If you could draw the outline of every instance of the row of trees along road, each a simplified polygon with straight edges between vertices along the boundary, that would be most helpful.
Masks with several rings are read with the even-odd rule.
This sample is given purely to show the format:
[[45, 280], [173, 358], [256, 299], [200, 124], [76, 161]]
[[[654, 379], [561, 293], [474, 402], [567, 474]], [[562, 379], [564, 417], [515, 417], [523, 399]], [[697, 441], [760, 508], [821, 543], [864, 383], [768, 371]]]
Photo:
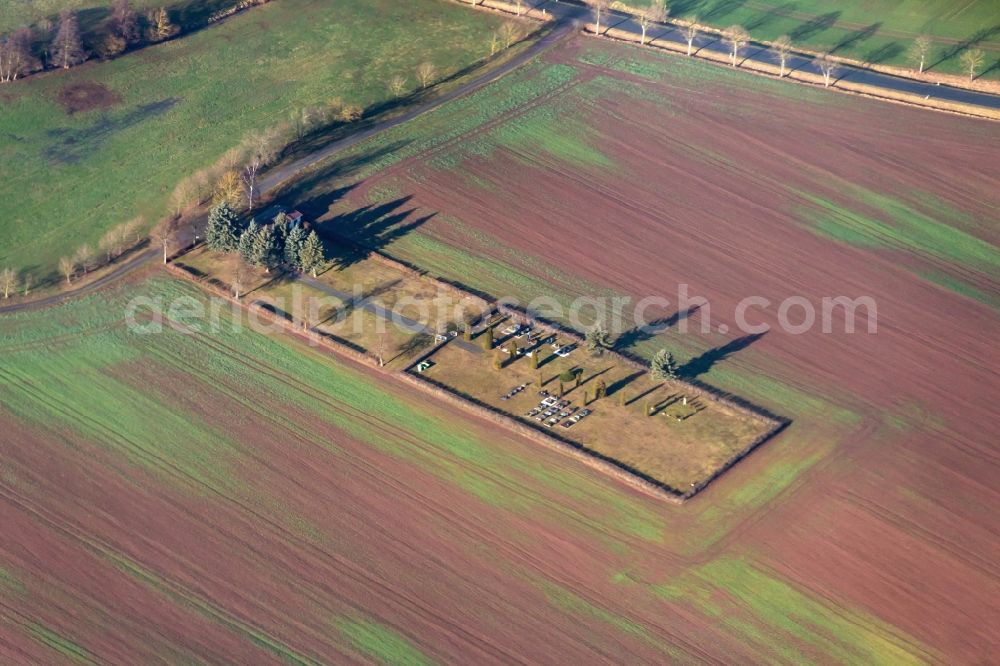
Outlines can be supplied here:
[[[646, 45], [647, 29], [656, 24], [666, 22], [669, 16], [669, 9], [665, 0], [653, 0], [648, 8], [638, 13], [638, 22], [642, 31], [640, 39], [641, 44]], [[752, 41], [749, 31], [743, 26], [733, 25], [722, 31], [722, 40], [730, 49], [730, 64], [737, 68], [740, 52]], [[920, 35], [914, 39], [909, 52], [909, 58], [919, 74], [923, 75], [934, 51], [934, 41], [930, 36]], [[979, 73], [985, 61], [984, 51], [973, 44], [962, 50], [958, 58], [971, 83]], [[780, 66], [780, 78], [787, 75], [786, 65], [793, 50], [792, 38], [783, 34], [771, 43], [770, 48]], [[830, 86], [839, 64], [828, 51], [815, 57], [814, 64], [822, 75], [826, 86]], [[697, 15], [679, 24], [679, 29], [687, 44], [687, 56], [694, 54], [694, 42], [699, 33]], [[597, 34], [601, 34], [601, 23], [605, 18], [612, 4], [611, 0], [585, 0], [595, 13]]]

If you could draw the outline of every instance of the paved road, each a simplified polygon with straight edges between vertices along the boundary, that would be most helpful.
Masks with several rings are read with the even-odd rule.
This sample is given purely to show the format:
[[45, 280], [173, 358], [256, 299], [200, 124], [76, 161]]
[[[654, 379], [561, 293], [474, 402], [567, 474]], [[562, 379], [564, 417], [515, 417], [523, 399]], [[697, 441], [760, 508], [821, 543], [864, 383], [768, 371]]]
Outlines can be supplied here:
[[[929, 98], [961, 103], [991, 109], [1000, 109], [1000, 95], [935, 84], [891, 75], [860, 67], [841, 65], [835, 75], [837, 82], [846, 81]], [[593, 24], [595, 17], [590, 7], [581, 7], [568, 0], [531, 0], [527, 4], [561, 18], [579, 20], [584, 18]], [[635, 18], [625, 14], [609, 12], [602, 16], [601, 33], [612, 28], [641, 35], [641, 28]], [[647, 29], [647, 39], [654, 42], [673, 44], [686, 49], [687, 43], [677, 28], [665, 24]], [[695, 48], [701, 52], [708, 51], [726, 55], [731, 51], [716, 34], [700, 34], [694, 41]], [[762, 63], [777, 64], [773, 55], [766, 46], [751, 43], [740, 53], [740, 61], [748, 60]], [[819, 74], [812, 56], [799, 53], [791, 56], [787, 64], [790, 70], [804, 70]]]

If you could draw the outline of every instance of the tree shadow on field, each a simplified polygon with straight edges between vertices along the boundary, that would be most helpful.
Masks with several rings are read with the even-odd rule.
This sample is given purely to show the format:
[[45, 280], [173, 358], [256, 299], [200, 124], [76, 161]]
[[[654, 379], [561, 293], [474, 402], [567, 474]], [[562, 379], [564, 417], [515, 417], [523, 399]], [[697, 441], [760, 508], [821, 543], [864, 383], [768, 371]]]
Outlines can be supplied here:
[[696, 305], [684, 311], [678, 311], [669, 316], [658, 319], [641, 326], [637, 326], [624, 332], [618, 336], [613, 345], [613, 349], [619, 351], [632, 348], [641, 343], [650, 340], [666, 330], [676, 325], [681, 321], [686, 319], [699, 310], [700, 306]]
[[988, 65], [979, 75], [974, 78], [978, 79], [984, 77], [994, 71], [1000, 71], [1000, 57], [998, 57], [993, 63]]
[[672, 17], [683, 16], [693, 12], [698, 12], [706, 4], [704, 0], [677, 0], [669, 5], [670, 14]]
[[864, 62], [872, 64], [880, 64], [886, 62], [895, 58], [902, 54], [906, 50], [897, 42], [890, 42], [867, 53], [863, 58]]
[[876, 22], [864, 28], [847, 33], [843, 38], [830, 49], [830, 53], [833, 53], [854, 47], [860, 43], [869, 39], [876, 35], [882, 26], [882, 22]]
[[183, 100], [179, 97], [173, 97], [142, 105], [114, 119], [107, 113], [88, 126], [80, 128], [53, 128], [46, 133], [54, 142], [42, 149], [42, 155], [53, 164], [77, 164], [90, 154], [100, 149], [106, 141], [119, 132], [166, 113]]
[[712, 23], [722, 21], [727, 16], [742, 7], [746, 2], [746, 0], [720, 0], [709, 8], [705, 9], [700, 21], [703, 23]]
[[337, 311], [336, 315], [341, 319], [345, 318], [361, 307], [370, 300], [390, 291], [398, 286], [403, 282], [400, 278], [393, 280], [389, 280], [377, 285], [357, 296], [350, 299]]
[[733, 354], [746, 348], [766, 334], [760, 333], [744, 336], [702, 354], [692, 359], [678, 369], [679, 376], [690, 379], [696, 378], [708, 372], [716, 364]]
[[630, 405], [642, 400], [661, 388], [666, 384], [658, 382], [647, 389], [627, 400], [626, 405]]
[[270, 171], [261, 182], [261, 190], [277, 188], [273, 198], [277, 201], [284, 202], [302, 212], [312, 220], [317, 220], [327, 214], [331, 206], [361, 184], [362, 179], [344, 184], [350, 178], [357, 175], [360, 170], [406, 147], [410, 141], [397, 141], [381, 147], [358, 154], [331, 160], [311, 169], [303, 176], [294, 179], [294, 173], [286, 173], [287, 166], [279, 166]]
[[839, 11], [834, 11], [816, 17], [796, 27], [788, 33], [790, 38], [795, 41], [800, 42], [805, 41], [829, 29], [835, 25], [842, 13]]
[[615, 381], [607, 386], [607, 395], [610, 396], [615, 394], [646, 374], [644, 371], [635, 371]]
[[[457, 96], [462, 86], [450, 87], [466, 77], [471, 77], [492, 62], [494, 58], [483, 58], [437, 79], [428, 88], [416, 88], [400, 96], [375, 103], [364, 108], [361, 119], [349, 122], [336, 120], [315, 128], [285, 148], [281, 159], [296, 159], [313, 154], [349, 137], [360, 135], [370, 135], [388, 128], [386, 124], [393, 126], [407, 122], [424, 112], [426, 103], [445, 103]], [[525, 34], [524, 39], [538, 35], [541, 29]], [[442, 93], [442, 88], [451, 88]]]
[[418, 217], [413, 217], [418, 208], [404, 208], [413, 195], [408, 195], [382, 204], [361, 206], [349, 212], [340, 214], [316, 224], [317, 233], [328, 237], [349, 239], [354, 245], [338, 245], [339, 252], [334, 256], [342, 270], [368, 257], [371, 252], [383, 249], [402, 237], [410, 233], [435, 217], [436, 213], [432, 213]]
[[1000, 35], [1000, 23], [989, 28], [986, 28], [975, 33], [966, 39], [949, 47], [941, 52], [940, 57], [936, 60], [927, 64], [925, 72], [951, 59], [959, 56], [964, 51]]
[[387, 362], [391, 363], [401, 358], [410, 358], [414, 356], [419, 352], [429, 347], [434, 341], [433, 336], [425, 332], [421, 332], [414, 335], [397, 348], [397, 354]]
[[765, 27], [776, 19], [796, 10], [797, 6], [795, 3], [789, 2], [782, 5], [773, 7], [767, 11], [762, 13], [751, 20], [744, 26], [747, 30], [752, 32]]

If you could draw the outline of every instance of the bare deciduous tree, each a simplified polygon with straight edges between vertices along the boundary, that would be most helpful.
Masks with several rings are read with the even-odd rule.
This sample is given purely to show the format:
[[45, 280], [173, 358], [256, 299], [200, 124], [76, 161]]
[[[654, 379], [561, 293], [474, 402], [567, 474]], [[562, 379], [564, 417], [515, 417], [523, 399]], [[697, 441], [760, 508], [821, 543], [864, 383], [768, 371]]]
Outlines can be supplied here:
[[346, 123], [355, 122], [363, 117], [364, 110], [361, 106], [354, 104], [348, 104], [343, 107], [340, 114], [340, 120]]
[[406, 87], [406, 78], [400, 75], [396, 75], [391, 78], [389, 82], [389, 88], [394, 97], [401, 97]]
[[21, 28], [0, 41], [0, 83], [10, 82], [39, 68], [40, 64], [37, 58], [32, 53], [32, 31], [28, 28]]
[[232, 285], [235, 300], [240, 300], [246, 281], [251, 277], [251, 272], [242, 259], [239, 259], [233, 274]]
[[305, 136], [308, 131], [311, 124], [311, 118], [312, 110], [307, 107], [292, 110], [289, 114], [290, 122], [295, 139], [300, 140]]
[[199, 187], [194, 177], [190, 176], [180, 181], [175, 187], [171, 195], [171, 208], [174, 216], [179, 216], [185, 211], [198, 203], [199, 199]]
[[163, 263], [167, 264], [170, 248], [176, 239], [181, 227], [179, 219], [175, 217], [167, 217], [160, 221], [153, 229], [150, 234], [151, 241], [162, 248], [162, 255]]
[[10, 297], [11, 293], [16, 291], [18, 287], [18, 274], [14, 269], [6, 268], [0, 274], [0, 286], [4, 293], [4, 299], [8, 299]]
[[213, 189], [213, 185], [210, 173], [208, 169], [202, 169], [197, 171], [192, 175], [191, 179], [194, 186], [198, 204], [204, 203], [212, 195]]
[[732, 25], [723, 32], [723, 41], [731, 47], [731, 62], [732, 66], [736, 67], [740, 50], [749, 42], [750, 36], [747, 30], [743, 27], [739, 25]]
[[126, 41], [113, 32], [106, 36], [98, 48], [99, 54], [104, 58], [113, 58], [121, 54], [126, 50], [127, 46]]
[[586, 0], [586, 3], [593, 9], [596, 19], [595, 34], [601, 34], [601, 19], [608, 10], [610, 6], [610, 0]]
[[974, 81], [977, 73], [985, 58], [983, 51], [979, 48], [972, 48], [964, 51], [961, 56], [961, 62], [967, 69], [969, 73], [969, 82]]
[[918, 64], [918, 73], [923, 74], [926, 60], [933, 43], [930, 37], [926, 35], [921, 35], [916, 37], [911, 47], [910, 52], [911, 59]]
[[95, 263], [95, 253], [92, 247], [88, 244], [84, 244], [75, 251], [73, 258], [74, 263], [86, 274]]
[[378, 336], [376, 345], [375, 354], [379, 367], [384, 367], [385, 363], [384, 357], [388, 346], [388, 338], [389, 336], [387, 331], [382, 331]]
[[505, 22], [500, 29], [500, 37], [505, 49], [508, 48], [515, 42], [516, 42], [520, 34], [520, 29], [518, 25], [512, 22]]
[[68, 10], [64, 10], [60, 13], [58, 27], [50, 48], [51, 60], [55, 66], [67, 69], [81, 63], [86, 60], [86, 54], [81, 39], [78, 20], [75, 12]]
[[647, 30], [651, 25], [664, 22], [666, 20], [668, 13], [665, 0], [652, 0], [650, 6], [639, 14], [639, 24], [642, 30], [640, 44], [645, 45]]
[[71, 284], [74, 275], [76, 270], [76, 266], [74, 260], [70, 257], [65, 257], [65, 256], [59, 259], [59, 269], [62, 275], [65, 277], [67, 284]]
[[235, 147], [228, 150], [220, 156], [216, 163], [221, 170], [237, 170], [243, 158], [243, 153], [239, 147]]
[[279, 150], [277, 134], [274, 130], [269, 130], [252, 134], [245, 140], [244, 145], [247, 158], [241, 174], [247, 200], [248, 210], [252, 213], [256, 194], [256, 185], [260, 171], [277, 157]]
[[99, 248], [105, 253], [108, 263], [122, 254], [139, 239], [139, 231], [144, 224], [143, 217], [138, 217], [121, 224], [107, 231], [99, 243]]
[[491, 51], [490, 56], [495, 55], [499, 49], [500, 39], [496, 31], [494, 31], [491, 36]]
[[326, 103], [322, 110], [322, 116], [327, 122], [331, 122], [341, 117], [344, 106], [343, 98], [337, 97]]
[[24, 277], [23, 284], [23, 296], [26, 297], [28, 296], [33, 285], [33, 279], [31, 273], [26, 273]]
[[691, 56], [693, 52], [693, 43], [698, 34], [697, 23], [698, 25], [698, 16], [693, 16], [688, 24], [683, 27], [681, 32], [687, 43], [687, 56]]
[[782, 35], [773, 42], [771, 47], [778, 59], [780, 64], [780, 70], [779, 77], [784, 77], [786, 72], [786, 67], [787, 61], [792, 49], [792, 39], [787, 35]]
[[437, 74], [437, 68], [432, 62], [424, 62], [418, 66], [416, 73], [417, 77], [421, 84], [421, 88], [427, 88], [429, 84], [433, 81]]
[[164, 7], [150, 13], [148, 17], [149, 25], [148, 36], [151, 41], [162, 41], [170, 38], [174, 36], [179, 32], [179, 28], [171, 22], [169, 13]]
[[524, 0], [514, 0], [516, 15], [520, 16], [523, 12]]
[[140, 39], [141, 34], [138, 15], [132, 6], [129, 0], [116, 0], [113, 6], [111, 18], [111, 26], [113, 33], [122, 39], [126, 45], [136, 44]]
[[831, 57], [827, 52], [816, 57], [814, 61], [817, 68], [823, 76], [825, 88], [831, 85], [833, 76], [838, 69], [839, 63]]
[[215, 186], [213, 200], [215, 204], [225, 202], [234, 207], [237, 205], [242, 195], [243, 187], [240, 175], [235, 169], [230, 169], [225, 171], [219, 179]]

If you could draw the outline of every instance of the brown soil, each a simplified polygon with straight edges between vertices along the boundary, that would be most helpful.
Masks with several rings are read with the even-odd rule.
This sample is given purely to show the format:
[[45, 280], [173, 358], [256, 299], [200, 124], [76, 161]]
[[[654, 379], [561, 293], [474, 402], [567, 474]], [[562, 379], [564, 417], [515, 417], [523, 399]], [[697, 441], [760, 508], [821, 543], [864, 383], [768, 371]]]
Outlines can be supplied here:
[[[934, 200], [964, 216], [962, 231], [994, 245], [999, 242], [1000, 178], [989, 166], [1000, 152], [1000, 137], [995, 124], [855, 99], [816, 105], [746, 87], [698, 82], [698, 88], [664, 87], [673, 107], [668, 115], [653, 104], [614, 98], [589, 103], [588, 110], [601, 133], [599, 148], [621, 168], [589, 171], [530, 149], [497, 149], [487, 158], [468, 158], [455, 172], [424, 167], [418, 155], [382, 176], [424, 213], [437, 213], [418, 233], [494, 255], [544, 277], [547, 265], [638, 298], [650, 295], [674, 296], [678, 282], [710, 300], [712, 332], [700, 344], [719, 348], [739, 336], [718, 333], [720, 324], [735, 332], [734, 306], [745, 296], [762, 295], [775, 303], [798, 294], [817, 304], [823, 296], [873, 296], [879, 305], [879, 332], [875, 335], [813, 332], [796, 336], [777, 329], [776, 306], [750, 318], [775, 327], [750, 348], [720, 362], [731, 369], [772, 378], [860, 414], [867, 426], [840, 442], [821, 469], [765, 519], [723, 543], [769, 552], [769, 564], [818, 597], [864, 610], [960, 660], [982, 660], [999, 639], [988, 627], [1000, 620], [1000, 572], [984, 554], [1000, 549], [998, 517], [980, 509], [997, 503], [1000, 356], [994, 350], [1000, 315], [995, 309], [917, 277], [934, 270], [960, 279], [994, 298], [1000, 291], [1000, 277], [975, 266], [962, 266], [929, 252], [904, 247], [873, 249], [839, 243], [809, 231], [807, 192], [845, 205], [848, 184], [888, 195], [934, 218]], [[768, 469], [766, 446], [740, 471], [701, 498], [707, 502]], [[762, 397], [768, 407], [799, 420], [791, 429], [815, 427], [797, 405]], [[359, 202], [383, 181], [372, 177], [350, 195]], [[459, 219], [490, 240], [472, 240], [448, 219]], [[550, 59], [573, 63], [578, 42]], [[877, 425], [902, 412], [900, 429]]]
[[81, 82], [67, 85], [60, 90], [57, 97], [57, 101], [64, 109], [67, 114], [71, 115], [98, 109], [107, 109], [121, 104], [122, 97], [101, 84], [90, 82]]

